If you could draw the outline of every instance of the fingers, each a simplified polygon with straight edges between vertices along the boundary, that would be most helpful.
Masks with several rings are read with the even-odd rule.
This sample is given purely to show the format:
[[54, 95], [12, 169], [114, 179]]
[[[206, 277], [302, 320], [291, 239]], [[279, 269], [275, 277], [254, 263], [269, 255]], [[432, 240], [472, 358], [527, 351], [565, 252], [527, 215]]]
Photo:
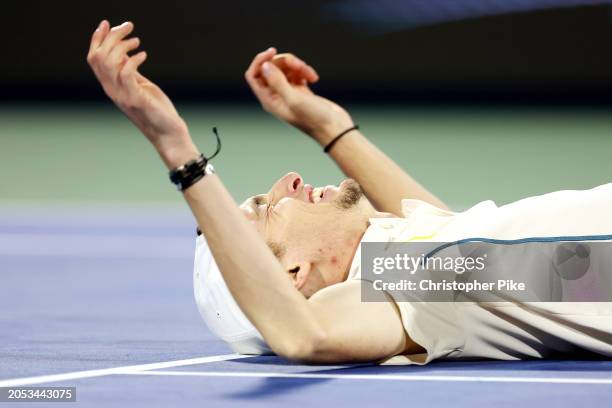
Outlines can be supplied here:
[[257, 97], [261, 99], [263, 95], [265, 84], [261, 78], [261, 65], [265, 62], [271, 60], [276, 53], [276, 48], [271, 47], [266, 50], [257, 54], [251, 63], [249, 67], [245, 73], [245, 78], [247, 82]]
[[261, 74], [261, 66], [265, 61], [269, 61], [276, 53], [276, 49], [273, 47], [271, 47], [266, 50], [257, 54], [251, 63], [245, 74], [246, 79], [257, 77]]
[[286, 77], [284, 73], [274, 64], [268, 61], [267, 61], [262, 64], [262, 72], [265, 79], [269, 87], [281, 96], [287, 103], [291, 104], [292, 92], [293, 90]]
[[312, 67], [308, 65], [302, 60], [296, 56], [292, 54], [286, 54], [285, 62], [289, 70], [293, 72], [293, 76], [300, 76], [306, 79], [310, 82], [318, 81], [318, 76]]
[[125, 22], [118, 26], [112, 28], [108, 34], [107, 34], [99, 47], [99, 52], [106, 55], [113, 49], [118, 42], [122, 40], [127, 36], [133, 31], [134, 27], [133, 23], [129, 22]]
[[130, 57], [129, 57], [121, 69], [119, 73], [119, 77], [121, 82], [126, 86], [131, 89], [137, 89], [135, 88], [138, 84], [138, 79], [140, 75], [138, 72], [138, 67], [145, 61], [147, 57], [147, 53], [144, 51], [142, 51]]
[[310, 83], [314, 83], [318, 81], [319, 80], [319, 76], [315, 69], [309, 65], [306, 65], [304, 72], [306, 78]]
[[140, 43], [140, 39], [138, 37], [134, 37], [129, 39], [121, 41], [113, 50], [112, 52], [115, 53], [115, 52], [122, 53], [127, 53], [139, 47]]
[[107, 59], [111, 64], [114, 70], [118, 70], [121, 68], [122, 64], [127, 58], [127, 53], [139, 47], [140, 43], [140, 39], [138, 37], [134, 37], [129, 39], [121, 41], [111, 50], [107, 57]]
[[103, 86], [111, 83], [116, 82], [118, 74], [124, 64], [129, 58], [128, 53], [137, 48], [140, 44], [140, 40], [136, 37], [123, 40], [134, 30], [134, 25], [130, 22], [124, 23], [111, 29], [108, 22], [103, 20], [93, 35], [90, 47], [90, 51], [87, 58], [89, 63], [100, 80], [104, 82]]
[[[111, 29], [109, 24], [105, 19], [93, 34], [87, 60], [101, 83], [108, 96], [116, 102], [125, 97], [125, 90], [129, 91], [135, 89], [133, 86], [138, 84], [140, 76], [136, 69], [146, 60], [146, 52], [141, 52], [130, 57], [128, 53], [139, 47], [140, 41], [138, 37], [123, 39], [132, 32], [134, 27], [132, 23], [125, 23]], [[122, 89], [124, 85], [133, 88]]]
[[316, 71], [302, 60], [293, 54], [286, 53], [276, 55], [273, 59], [273, 62], [286, 74], [290, 82], [301, 84], [306, 80], [311, 83], [318, 82], [319, 77]]
[[108, 33], [109, 29], [109, 24], [107, 20], [103, 20], [94, 32], [91, 39], [89, 51], [88, 53], [89, 55], [98, 48]]

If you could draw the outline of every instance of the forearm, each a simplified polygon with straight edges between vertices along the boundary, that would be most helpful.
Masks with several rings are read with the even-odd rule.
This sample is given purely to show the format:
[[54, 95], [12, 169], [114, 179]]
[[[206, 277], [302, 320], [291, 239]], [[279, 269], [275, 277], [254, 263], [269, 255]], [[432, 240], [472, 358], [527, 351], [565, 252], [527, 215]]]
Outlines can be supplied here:
[[217, 175], [208, 175], [184, 191], [184, 196], [205, 236], [226, 283], [235, 300], [245, 314], [262, 334], [269, 346], [278, 354], [289, 356], [299, 355], [306, 352], [305, 348], [312, 346], [321, 335], [321, 329], [308, 302], [293, 286], [279, 263], [253, 227], [240, 212], [229, 193]]
[[448, 208], [443, 202], [416, 181], [383, 152], [365, 138], [361, 132], [353, 131], [340, 139], [328, 153], [346, 175], [356, 180], [362, 187], [367, 197], [379, 211], [389, 212], [401, 216], [401, 200], [409, 198], [422, 200], [443, 209]]
[[[266, 111], [306, 133], [324, 147], [338, 134], [353, 126], [353, 120], [346, 110], [335, 103], [312, 92], [307, 85], [318, 81], [318, 74], [303, 61], [291, 54], [275, 55], [277, 50], [270, 48], [256, 56], [245, 74], [248, 83]], [[358, 181], [368, 197], [378, 210], [401, 215], [401, 199], [412, 198], [423, 200], [441, 208], [447, 208], [445, 204], [419, 184], [385, 154], [370, 143], [361, 133], [353, 131], [340, 139], [329, 153], [346, 175]], [[261, 81], [262, 74], [266, 81]]]
[[[184, 196], [207, 239], [227, 285], [237, 303], [276, 353], [290, 357], [308, 354], [310, 348], [316, 345], [318, 339], [323, 337], [313, 311], [305, 299], [290, 282], [282, 267], [253, 227], [241, 213], [220, 180], [216, 175], [208, 175], [184, 190]], [[165, 93], [156, 85], [137, 70], [146, 59], [146, 53], [142, 51], [132, 55], [128, 54], [140, 45], [138, 38], [128, 38], [134, 27], [132, 23], [127, 22], [111, 29], [110, 24], [104, 19], [92, 35], [87, 60], [107, 95], [138, 128], [155, 148], [168, 168], [173, 169], [183, 165], [197, 157], [199, 153], [190, 136], [186, 125]]]

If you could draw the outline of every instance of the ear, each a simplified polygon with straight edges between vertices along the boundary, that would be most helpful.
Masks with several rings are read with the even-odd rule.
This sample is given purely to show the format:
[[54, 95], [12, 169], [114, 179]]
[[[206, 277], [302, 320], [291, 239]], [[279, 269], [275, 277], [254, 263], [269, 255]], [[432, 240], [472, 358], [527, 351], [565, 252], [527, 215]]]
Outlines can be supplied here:
[[303, 261], [301, 262], [297, 262], [293, 263], [291, 268], [288, 269], [291, 276], [297, 289], [300, 290], [305, 284], [308, 278], [312, 265], [310, 262]]

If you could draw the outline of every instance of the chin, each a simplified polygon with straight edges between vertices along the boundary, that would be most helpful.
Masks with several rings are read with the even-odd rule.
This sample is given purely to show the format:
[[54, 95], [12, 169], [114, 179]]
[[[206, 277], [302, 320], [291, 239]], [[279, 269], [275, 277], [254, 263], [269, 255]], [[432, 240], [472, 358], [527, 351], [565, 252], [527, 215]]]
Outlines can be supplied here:
[[348, 179], [344, 179], [338, 186], [340, 190], [345, 190], [345, 189], [350, 187], [357, 186], [360, 188], [361, 188], [357, 181], [351, 178], [346, 178]]
[[360, 185], [354, 180], [349, 178], [341, 182], [339, 186], [339, 193], [334, 201], [337, 206], [342, 209], [349, 209], [357, 205], [363, 196], [364, 194], [362, 189]]

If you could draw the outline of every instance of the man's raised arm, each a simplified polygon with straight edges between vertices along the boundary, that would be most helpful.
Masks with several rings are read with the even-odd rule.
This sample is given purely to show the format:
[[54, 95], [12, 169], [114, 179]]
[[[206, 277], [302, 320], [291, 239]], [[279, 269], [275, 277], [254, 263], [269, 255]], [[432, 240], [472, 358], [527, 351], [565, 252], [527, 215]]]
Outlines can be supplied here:
[[[218, 177], [213, 174], [207, 176], [184, 191], [184, 196], [208, 242], [230, 291], [243, 311], [259, 330], [272, 349], [278, 354], [293, 358], [308, 356], [324, 335], [320, 324], [307, 300], [295, 289], [278, 261], [264, 242], [242, 214]], [[169, 99], [161, 89], [137, 71], [146, 58], [144, 51], [131, 56], [127, 54], [139, 46], [138, 38], [126, 39], [133, 29], [133, 24], [128, 22], [111, 29], [107, 21], [103, 21], [93, 35], [87, 60], [108, 96], [141, 131], [155, 148], [168, 168], [174, 169], [199, 156], [199, 151], [193, 143], [186, 125]]]
[[[241, 309], [259, 331], [274, 352], [289, 359], [311, 362], [375, 361], [404, 352], [410, 343], [412, 348], [417, 346], [408, 342], [398, 313], [392, 302], [360, 303], [360, 287], [358, 283], [336, 285], [322, 290], [308, 300], [295, 288], [290, 279], [261, 237], [240, 211], [217, 175], [210, 173], [184, 190], [184, 196], [206, 238], [229, 290]], [[141, 131], [156, 149], [168, 169], [174, 169], [199, 156], [199, 152], [192, 141], [187, 126], [162, 90], [137, 71], [146, 58], [145, 52], [127, 55], [140, 44], [137, 38], [126, 39], [133, 29], [131, 22], [110, 29], [108, 21], [103, 21], [93, 35], [87, 60], [108, 96]]]
[[[276, 54], [275, 48], [270, 48], [256, 56], [245, 74], [246, 80], [266, 111], [298, 128], [313, 138], [322, 146], [326, 146], [338, 135], [354, 125], [351, 117], [345, 110], [333, 102], [314, 94], [307, 85], [320, 79], [314, 69], [292, 54]], [[353, 130], [338, 140], [329, 151], [330, 155], [347, 176], [355, 179], [362, 187], [366, 195], [377, 210], [401, 215], [401, 200], [407, 198], [419, 199], [444, 209], [448, 208], [443, 202], [417, 182], [384, 153], [366, 139], [360, 131]]]

